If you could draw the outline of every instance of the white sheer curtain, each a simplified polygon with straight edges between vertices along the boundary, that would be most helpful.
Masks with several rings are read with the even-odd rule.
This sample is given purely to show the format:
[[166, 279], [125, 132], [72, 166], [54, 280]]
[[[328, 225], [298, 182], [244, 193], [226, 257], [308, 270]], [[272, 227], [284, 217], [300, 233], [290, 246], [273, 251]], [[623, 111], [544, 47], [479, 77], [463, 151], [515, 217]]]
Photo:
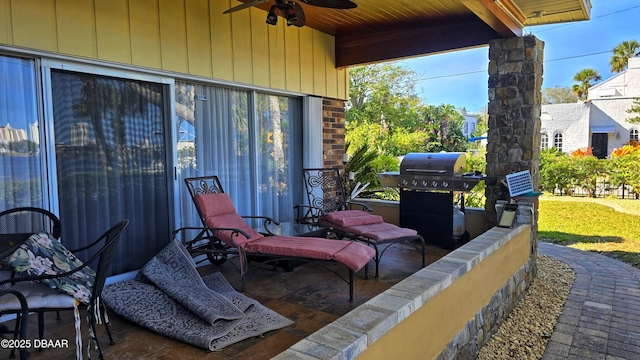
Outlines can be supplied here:
[[219, 177], [225, 192], [229, 193], [239, 213], [245, 215], [264, 215], [273, 217], [281, 221], [293, 221], [293, 206], [300, 202], [301, 194], [295, 184], [301, 184], [301, 99], [296, 99], [227, 88], [181, 83], [176, 83], [176, 108], [178, 112], [178, 132], [182, 134], [178, 144], [180, 185], [181, 219], [183, 227], [201, 225], [192, 202], [182, 182], [185, 177], [215, 175]]
[[259, 93], [256, 96], [257, 113], [256, 118], [256, 132], [261, 135], [258, 139], [256, 152], [261, 155], [256, 158], [256, 174], [257, 182], [260, 186], [255, 206], [264, 215], [277, 214], [280, 221], [290, 221], [294, 219], [293, 206], [300, 203], [296, 196], [297, 184], [301, 184], [301, 163], [302, 159], [301, 128], [301, 101], [298, 99]]
[[4, 56], [0, 56], [0, 210], [23, 206], [43, 207], [41, 171], [40, 141], [38, 115], [37, 109], [35, 63], [33, 59], [27, 59]]

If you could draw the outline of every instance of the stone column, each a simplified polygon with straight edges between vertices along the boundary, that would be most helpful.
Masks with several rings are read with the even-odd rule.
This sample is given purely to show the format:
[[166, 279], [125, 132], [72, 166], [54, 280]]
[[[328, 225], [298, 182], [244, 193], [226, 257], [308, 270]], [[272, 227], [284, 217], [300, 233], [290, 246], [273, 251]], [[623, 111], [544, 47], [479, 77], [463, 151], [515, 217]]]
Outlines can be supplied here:
[[[485, 207], [488, 227], [497, 224], [495, 206], [497, 199], [509, 200], [509, 190], [500, 183], [510, 173], [526, 170], [531, 172], [534, 189], [539, 189], [540, 139], [541, 92], [543, 68], [543, 57], [544, 43], [534, 36], [523, 36], [525, 37], [492, 40], [489, 45], [489, 75], [488, 88], [489, 94], [488, 115], [487, 174], [485, 195], [487, 199]], [[532, 250], [537, 252], [537, 214], [533, 214], [533, 234]]]

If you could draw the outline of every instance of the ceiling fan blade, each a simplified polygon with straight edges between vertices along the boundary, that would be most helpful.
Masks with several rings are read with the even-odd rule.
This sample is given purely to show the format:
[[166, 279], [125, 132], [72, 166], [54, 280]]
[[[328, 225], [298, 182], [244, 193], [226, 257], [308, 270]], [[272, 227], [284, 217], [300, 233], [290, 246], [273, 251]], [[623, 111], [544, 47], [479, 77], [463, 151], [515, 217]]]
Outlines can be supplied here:
[[357, 4], [349, 0], [299, 0], [309, 5], [320, 7], [340, 9], [349, 9], [356, 8]]
[[247, 2], [231, 8], [223, 12], [223, 14], [226, 14], [237, 11], [247, 8], [264, 3], [265, 2], [270, 1], [268, 0], [254, 0]]

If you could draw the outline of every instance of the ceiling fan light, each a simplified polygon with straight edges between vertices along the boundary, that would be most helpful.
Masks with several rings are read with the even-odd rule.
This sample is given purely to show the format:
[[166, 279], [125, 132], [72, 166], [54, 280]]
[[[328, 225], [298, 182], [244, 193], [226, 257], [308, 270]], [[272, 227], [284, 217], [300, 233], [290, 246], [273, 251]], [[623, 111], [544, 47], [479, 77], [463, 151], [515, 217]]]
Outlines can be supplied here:
[[298, 18], [295, 11], [294, 7], [290, 5], [286, 5], [284, 9], [284, 14], [287, 21], [287, 26], [294, 25], [298, 22]]
[[277, 23], [278, 17], [277, 15], [278, 9], [276, 5], [272, 5], [270, 9], [267, 16], [266, 21], [267, 24], [272, 25], [276, 25]]

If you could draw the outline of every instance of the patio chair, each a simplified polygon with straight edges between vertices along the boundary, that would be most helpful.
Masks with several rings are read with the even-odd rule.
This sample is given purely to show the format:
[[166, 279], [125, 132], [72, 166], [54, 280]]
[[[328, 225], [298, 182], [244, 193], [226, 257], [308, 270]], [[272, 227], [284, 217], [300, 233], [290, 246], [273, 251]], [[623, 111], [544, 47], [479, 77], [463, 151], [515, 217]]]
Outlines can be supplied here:
[[27, 237], [36, 232], [43, 231], [52, 235], [55, 239], [59, 239], [61, 234], [61, 222], [59, 218], [48, 210], [35, 207], [19, 207], [0, 212], [0, 234], [27, 234]]
[[[9, 262], [19, 276], [0, 282], [0, 286], [10, 284], [9, 291], [17, 292], [23, 295], [26, 300], [28, 312], [39, 312], [66, 310], [74, 310], [76, 333], [76, 353], [81, 359], [82, 345], [82, 338], [79, 332], [80, 324], [79, 308], [87, 308], [89, 342], [94, 342], [100, 359], [104, 359], [95, 333], [96, 323], [105, 322], [106, 330], [111, 344], [114, 343], [105, 313], [106, 309], [100, 299], [118, 240], [128, 224], [128, 220], [123, 220], [109, 229], [95, 241], [77, 251], [87, 250], [92, 255], [85, 263], [80, 260], [50, 235], [44, 232], [33, 234], [10, 256]], [[18, 298], [4, 296], [0, 298], [0, 315], [9, 314], [17, 314], [19, 322], [24, 318], [22, 307]], [[36, 269], [29, 265], [31, 257], [46, 259], [41, 263], [48, 269]], [[88, 266], [95, 263], [95, 270]]]
[[296, 222], [319, 225], [324, 227], [339, 238], [346, 238], [363, 242], [375, 249], [375, 278], [379, 278], [379, 264], [382, 256], [390, 246], [400, 243], [409, 243], [422, 253], [422, 267], [426, 266], [424, 238], [415, 230], [401, 227], [385, 222], [381, 216], [370, 214], [371, 210], [368, 205], [353, 200], [345, 192], [339, 168], [308, 168], [303, 170], [304, 183], [308, 201], [308, 205], [296, 205], [297, 213]]
[[[330, 269], [349, 285], [349, 301], [353, 300], [354, 273], [365, 267], [365, 278], [367, 274], [367, 265], [374, 255], [374, 251], [361, 243], [345, 240], [332, 240], [323, 238], [270, 235], [265, 236], [255, 230], [238, 214], [229, 195], [225, 193], [217, 176], [207, 176], [184, 179], [190, 194], [204, 226], [198, 235], [192, 239], [187, 239], [183, 235], [181, 240], [192, 256], [209, 255], [219, 264], [230, 255], [239, 256], [242, 292], [245, 288], [245, 275], [248, 270], [248, 258], [260, 258], [264, 264], [288, 260], [310, 262], [325, 261], [336, 262], [344, 265], [349, 269], [348, 279]], [[268, 223], [279, 224], [276, 220], [263, 216], [246, 216], [250, 218], [264, 219], [266, 229]], [[181, 233], [193, 228], [176, 229], [176, 234]]]
[[[0, 298], [7, 296], [11, 296], [16, 298], [20, 305], [19, 315], [17, 316], [15, 330], [11, 330], [4, 324], [0, 324], [0, 337], [6, 340], [5, 334], [13, 334], [13, 339], [27, 340], [28, 330], [28, 312], [27, 301], [23, 294], [14, 290], [5, 290], [0, 292]], [[19, 349], [20, 355], [20, 360], [27, 360], [29, 356], [26, 346]], [[12, 348], [10, 358], [15, 357], [15, 348]]]
[[[0, 212], [0, 281], [12, 278], [14, 274], [13, 270], [6, 264], [6, 257], [10, 255], [21, 243], [34, 233], [41, 232], [45, 232], [49, 234], [57, 240], [59, 240], [62, 228], [60, 219], [56, 215], [45, 209], [34, 207], [17, 207]], [[44, 317], [42, 312], [38, 312], [38, 327], [40, 339], [44, 337]], [[5, 286], [7, 288], [11, 285], [7, 283]], [[58, 312], [57, 318], [59, 321], [60, 317]]]

